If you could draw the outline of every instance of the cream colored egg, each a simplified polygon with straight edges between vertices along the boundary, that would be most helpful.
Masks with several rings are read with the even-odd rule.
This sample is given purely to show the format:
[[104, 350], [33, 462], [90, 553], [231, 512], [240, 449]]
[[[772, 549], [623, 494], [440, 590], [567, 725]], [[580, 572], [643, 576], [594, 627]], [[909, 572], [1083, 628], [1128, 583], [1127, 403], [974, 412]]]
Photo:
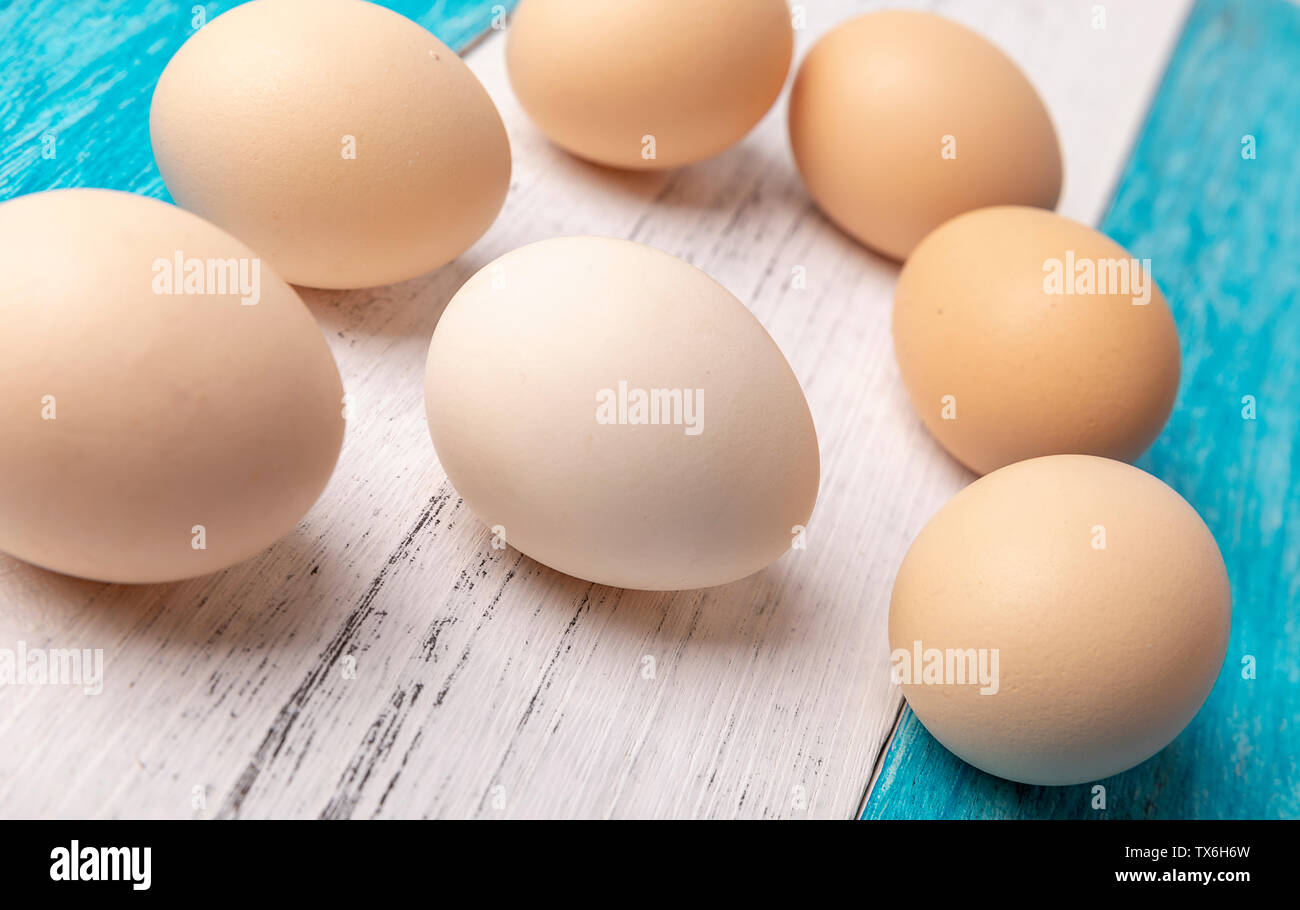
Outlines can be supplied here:
[[772, 563], [798, 540], [813, 510], [819, 482], [819, 454], [813, 422], [801, 388], [780, 350], [744, 305], [705, 273], [662, 251], [628, 241], [594, 237], [568, 237], [534, 243], [504, 255], [473, 276], [449, 303], [431, 340], [425, 401], [434, 446], [451, 483], [495, 537], [554, 569], [588, 580], [628, 588], [666, 590], [705, 587], [740, 579]]
[[297, 294], [245, 245], [192, 214], [156, 200], [104, 190], [61, 190], [16, 198], [0, 206], [0, 446], [0, 551], [59, 572], [113, 582], [160, 582], [213, 572], [254, 554], [291, 530], [317, 499], [335, 464], [343, 434], [340, 376], [321, 332]]
[[360, 0], [254, 0], [214, 18], [183, 45], [163, 72], [152, 100], [150, 131], [158, 167], [175, 201], [231, 232], [259, 251], [292, 284], [334, 288], [373, 286], [404, 280], [437, 268], [462, 253], [491, 226], [505, 198], [512, 166], [507, 136], [491, 99], [462, 61], [430, 33], [397, 13]]
[[979, 207], [1008, 204], [1055, 207], [1062, 184], [1062, 161], [1054, 126], [1037, 92], [1013, 62], [986, 39], [955, 22], [924, 12], [894, 10], [870, 13], [841, 24], [817, 42], [801, 64], [792, 89], [789, 110], [789, 131], [796, 162], [811, 195], [831, 219], [863, 244], [899, 261], [931, 230], [955, 215]]
[[1158, 436], [1171, 411], [1180, 379], [1179, 341], [1171, 311], [1145, 263], [1099, 232], [1053, 213], [1034, 208], [996, 207], [960, 215], [927, 236], [905, 264], [897, 284], [893, 314], [893, 337], [898, 364], [912, 402], [929, 430], [953, 456], [976, 472], [985, 473], [1012, 462], [1047, 454], [1082, 453], [1132, 461]]
[[608, 166], [636, 169], [671, 168], [705, 159], [735, 144], [762, 118], [779, 95], [789, 68], [794, 41], [786, 0], [570, 0], [522, 0], [509, 27], [507, 53], [510, 80], [522, 106], [540, 129], [556, 144], [581, 157]]
[[941, 743], [964, 760], [993, 775], [1031, 784], [1062, 785], [1101, 780], [1130, 768], [1162, 749], [1189, 723], [1207, 697], [1223, 664], [1230, 631], [1231, 595], [1223, 560], [1210, 531], [1186, 500], [1156, 478], [1124, 463], [1092, 456], [1058, 455], [1018, 462], [978, 480], [947, 503], [917, 536], [899, 570], [892, 594], [889, 628], [893, 673], [916, 716]]

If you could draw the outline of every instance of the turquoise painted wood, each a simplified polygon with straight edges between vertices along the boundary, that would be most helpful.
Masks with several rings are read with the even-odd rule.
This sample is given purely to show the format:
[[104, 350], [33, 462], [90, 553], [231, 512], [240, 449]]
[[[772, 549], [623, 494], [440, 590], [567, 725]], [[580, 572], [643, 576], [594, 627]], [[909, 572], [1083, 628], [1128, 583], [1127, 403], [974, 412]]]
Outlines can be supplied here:
[[[1181, 392], [1168, 427], [1139, 465], [1171, 484], [1195, 506], [1216, 536], [1227, 564], [1234, 596], [1233, 630], [1226, 663], [1209, 700], [1191, 726], [1170, 747], [1136, 768], [1105, 781], [1107, 809], [1091, 809], [1091, 785], [1050, 789], [1013, 784], [976, 771], [948, 752], [906, 711], [863, 818], [1300, 818], [1300, 607], [1300, 168], [1300, 8], [1282, 0], [1202, 0], [1194, 9], [1102, 229], [1151, 265], [1177, 317], [1184, 359]], [[1243, 659], [1254, 657], [1257, 678], [1243, 678]], [[1243, 157], [1244, 137], [1254, 137], [1256, 158]]]
[[[195, 7], [202, 7], [206, 22], [239, 2], [183, 2], [152, 0], [108, 3], [91, 0], [0, 0], [0, 40], [4, 41], [0, 81], [0, 200], [57, 187], [105, 187], [169, 199], [153, 159], [148, 134], [148, 108], [159, 76], [172, 55], [194, 31]], [[381, 4], [421, 24], [457, 51], [492, 26], [495, 14], [513, 8], [519, 0], [382, 0]]]

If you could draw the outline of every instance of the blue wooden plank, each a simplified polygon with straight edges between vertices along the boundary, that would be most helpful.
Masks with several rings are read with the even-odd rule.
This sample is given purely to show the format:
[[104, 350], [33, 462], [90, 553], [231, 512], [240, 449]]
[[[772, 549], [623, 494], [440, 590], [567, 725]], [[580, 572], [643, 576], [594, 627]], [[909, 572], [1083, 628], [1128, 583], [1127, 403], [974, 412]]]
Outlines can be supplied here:
[[[1226, 663], [1211, 697], [1191, 726], [1168, 748], [1133, 770], [1106, 780], [1107, 810], [1091, 809], [1091, 785], [1045, 789], [1001, 781], [967, 766], [936, 742], [908, 710], [884, 762], [863, 818], [1300, 818], [1300, 616], [1296, 607], [1300, 576], [1300, 497], [1296, 468], [1300, 447], [1300, 217], [1300, 9], [1282, 0], [1203, 0], [1194, 8], [1102, 229], [1140, 257], [1148, 257], [1178, 321], [1184, 360], [1180, 397], [1167, 428], [1140, 465], [1171, 484], [1195, 506], [1216, 536], [1226, 561], [1234, 595], [1233, 631]], [[1242, 660], [1255, 660], [1256, 679], [1244, 678]], [[1247, 157], [1249, 138], [1254, 137], [1255, 158]], [[1253, 399], [1256, 419], [1245, 418]]]
[[[194, 6], [203, 6], [207, 21], [239, 2], [197, 4], [189, 0], [133, 0], [111, 4], [92, 0], [0, 0], [0, 36], [4, 36], [5, 59], [0, 75], [0, 200], [52, 188], [75, 186], [106, 187], [169, 199], [153, 159], [148, 134], [148, 113], [154, 87], [167, 61], [193, 32]], [[519, 0], [383, 0], [381, 4], [413, 19], [457, 51], [491, 26], [495, 8], [511, 9]]]

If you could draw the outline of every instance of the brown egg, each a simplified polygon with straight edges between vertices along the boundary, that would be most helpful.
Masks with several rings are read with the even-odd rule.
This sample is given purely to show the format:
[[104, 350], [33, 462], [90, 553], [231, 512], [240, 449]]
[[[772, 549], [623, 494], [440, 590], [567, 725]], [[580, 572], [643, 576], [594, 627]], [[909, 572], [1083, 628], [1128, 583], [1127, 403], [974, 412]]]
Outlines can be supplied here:
[[1180, 373], [1179, 341], [1171, 311], [1151, 276], [1149, 262], [1139, 264], [1125, 249], [1091, 228], [1041, 209], [999, 206], [958, 216], [926, 237], [903, 267], [894, 296], [893, 335], [898, 365], [911, 400], [928, 429], [956, 459], [980, 474], [1019, 460], [1048, 454], [1085, 453], [1132, 461], [1158, 436], [1174, 404]]
[[554, 143], [579, 156], [609, 166], [638, 169], [670, 168], [707, 158], [735, 144], [761, 119], [779, 95], [789, 67], [794, 40], [786, 0], [580, 0], [523, 0], [509, 27], [507, 53], [510, 80], [525, 111]]
[[891, 258], [903, 260], [926, 233], [957, 214], [985, 206], [1013, 204], [1054, 208], [1063, 182], [1061, 155], [1051, 119], [1032, 85], [1010, 59], [981, 36], [954, 22], [923, 12], [888, 11], [866, 14], [836, 27], [812, 48], [797, 71], [789, 107], [789, 130], [796, 162], [811, 195], [829, 217], [860, 242]]
[[252, 555], [293, 529], [324, 488], [338, 456], [344, 430], [341, 381], [325, 339], [299, 296], [244, 244], [190, 213], [157, 200], [111, 191], [78, 189], [32, 194], [0, 204], [0, 451], [0, 551], [59, 572], [111, 582], [161, 582], [214, 572]]
[[1210, 693], [1224, 660], [1230, 632], [1231, 594], [1222, 557], [1208, 528], [1189, 504], [1158, 479], [1124, 463], [1090, 456], [1060, 455], [1019, 462], [979, 479], [948, 502], [921, 531], [902, 562], [892, 593], [889, 624], [892, 671], [917, 719], [948, 749], [985, 772], [1029, 784], [1061, 785], [1100, 780], [1128, 769], [1165, 747], [1191, 720]]
[[461, 254], [491, 226], [505, 199], [512, 166], [507, 136], [493, 102], [467, 66], [432, 34], [399, 14], [361, 0], [255, 0], [222, 13], [188, 39], [163, 71], [151, 103], [150, 134], [159, 169], [176, 204], [195, 212], [250, 244], [292, 284], [331, 288], [355, 288], [399, 282], [433, 270]]

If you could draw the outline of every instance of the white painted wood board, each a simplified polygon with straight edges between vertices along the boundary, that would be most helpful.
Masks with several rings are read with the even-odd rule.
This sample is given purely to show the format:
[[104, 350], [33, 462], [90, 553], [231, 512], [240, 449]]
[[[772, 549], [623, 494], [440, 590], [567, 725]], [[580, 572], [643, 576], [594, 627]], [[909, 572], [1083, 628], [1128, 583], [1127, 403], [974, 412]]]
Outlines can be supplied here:
[[[890, 347], [889, 312], [896, 267], [854, 244], [819, 215], [797, 179], [784, 131], [785, 99], [741, 145], [702, 165], [666, 174], [621, 174], [585, 165], [549, 146], [522, 114], [504, 77], [503, 36], [493, 33], [466, 55], [508, 124], [516, 162], [510, 196], [496, 225], [470, 252], [432, 276], [369, 292], [304, 292], [337, 357], [353, 410], [339, 467], [322, 499], [293, 534], [260, 556], [216, 576], [163, 586], [114, 586], [66, 578], [0, 556], [0, 646], [103, 648], [105, 691], [94, 697], [70, 687], [0, 687], [0, 817], [852, 817], [892, 728], [901, 700], [889, 683], [885, 623], [893, 572], [913, 536], [936, 509], [971, 478], [925, 435], [901, 388]], [[507, 250], [549, 236], [585, 233], [627, 237], [665, 249], [706, 270], [746, 302], [784, 351], [807, 394], [819, 434], [824, 476], [807, 546], [750, 579], [706, 591], [656, 594], [599, 587], [550, 571], [513, 550], [498, 551], [446, 481], [426, 432], [421, 384], [428, 341], [446, 301], [470, 274]], [[1188, 7], [1188, 0], [953, 0], [911, 3], [971, 24], [1015, 57], [1040, 89], [1057, 123], [1067, 159], [1062, 213], [1093, 223], [1105, 207]], [[832, 24], [881, 3], [808, 0], [795, 60]], [[806, 269], [807, 290], [790, 287], [794, 267]], [[1106, 29], [1091, 27], [1096, 5], [1106, 6]]]

